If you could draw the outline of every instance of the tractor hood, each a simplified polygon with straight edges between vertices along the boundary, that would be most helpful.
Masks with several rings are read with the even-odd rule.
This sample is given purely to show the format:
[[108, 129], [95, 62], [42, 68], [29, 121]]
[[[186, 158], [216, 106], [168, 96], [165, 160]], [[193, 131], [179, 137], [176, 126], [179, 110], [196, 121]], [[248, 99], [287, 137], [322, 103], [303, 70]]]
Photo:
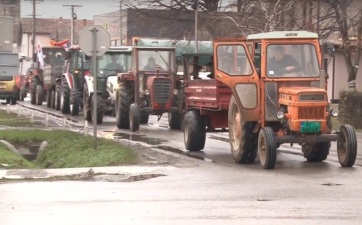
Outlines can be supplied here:
[[320, 105], [326, 105], [328, 104], [327, 99], [327, 93], [325, 89], [312, 87], [283, 87], [279, 88], [279, 101], [278, 99], [279, 104], [287, 105], [292, 106], [299, 106], [303, 105], [308, 106], [317, 104]]
[[311, 93], [322, 94], [327, 94], [326, 90], [321, 88], [309, 87], [283, 87], [279, 88], [279, 93], [287, 94], [292, 95], [307, 94]]

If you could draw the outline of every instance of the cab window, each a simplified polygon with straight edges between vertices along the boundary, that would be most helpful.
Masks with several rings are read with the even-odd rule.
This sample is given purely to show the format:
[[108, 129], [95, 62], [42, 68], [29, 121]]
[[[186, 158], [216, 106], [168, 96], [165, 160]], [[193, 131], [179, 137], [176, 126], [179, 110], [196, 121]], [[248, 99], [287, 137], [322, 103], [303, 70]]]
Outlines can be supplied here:
[[218, 70], [219, 70], [227, 74], [232, 76], [239, 75], [251, 75], [252, 73], [252, 67], [246, 54], [245, 48], [243, 46], [239, 45], [221, 45], [217, 47], [217, 64]]

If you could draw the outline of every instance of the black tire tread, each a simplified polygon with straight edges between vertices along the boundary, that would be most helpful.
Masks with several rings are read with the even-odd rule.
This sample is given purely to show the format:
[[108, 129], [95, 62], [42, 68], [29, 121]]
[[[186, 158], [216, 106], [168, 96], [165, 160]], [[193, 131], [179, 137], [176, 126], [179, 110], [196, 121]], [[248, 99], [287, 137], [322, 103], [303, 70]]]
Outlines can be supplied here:
[[275, 139], [274, 133], [271, 127], [265, 127], [263, 128], [262, 128], [261, 132], [263, 132], [265, 137], [267, 151], [266, 149], [266, 161], [264, 165], [262, 165], [264, 169], [274, 169], [275, 165], [276, 165], [277, 151], [277, 145]]
[[187, 112], [185, 116], [185, 130], [188, 129], [188, 136], [187, 138], [184, 130], [184, 138], [185, 148], [190, 151], [199, 151], [203, 150], [205, 145], [206, 139], [206, 131], [205, 122], [201, 115], [199, 111], [195, 110], [190, 110], [192, 111]]
[[117, 94], [116, 111], [116, 119], [117, 127], [120, 129], [129, 129], [129, 109], [130, 105], [134, 102], [134, 95], [132, 83], [123, 81], [118, 83], [119, 87]]

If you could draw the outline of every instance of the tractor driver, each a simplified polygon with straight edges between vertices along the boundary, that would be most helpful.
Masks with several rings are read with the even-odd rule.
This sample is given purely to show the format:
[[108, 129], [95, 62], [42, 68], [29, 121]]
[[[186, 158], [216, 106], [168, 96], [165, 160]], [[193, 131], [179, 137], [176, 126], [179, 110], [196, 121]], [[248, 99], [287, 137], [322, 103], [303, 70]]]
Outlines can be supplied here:
[[105, 70], [108, 72], [113, 71], [119, 73], [120, 73], [124, 72], [124, 68], [119, 64], [117, 63], [117, 59], [116, 55], [112, 54], [111, 57], [111, 63], [110, 63], [105, 66]]
[[164, 70], [160, 65], [156, 64], [155, 59], [153, 57], [149, 57], [148, 62], [148, 63], [144, 68], [145, 71], [155, 71], [158, 66], [160, 69], [160, 71], [164, 71]]
[[301, 71], [301, 67], [299, 63], [290, 55], [286, 55], [282, 46], [277, 46], [275, 50], [275, 54], [273, 58], [269, 59], [268, 66], [268, 75], [275, 76], [281, 76], [285, 74], [286, 73], [297, 72]]

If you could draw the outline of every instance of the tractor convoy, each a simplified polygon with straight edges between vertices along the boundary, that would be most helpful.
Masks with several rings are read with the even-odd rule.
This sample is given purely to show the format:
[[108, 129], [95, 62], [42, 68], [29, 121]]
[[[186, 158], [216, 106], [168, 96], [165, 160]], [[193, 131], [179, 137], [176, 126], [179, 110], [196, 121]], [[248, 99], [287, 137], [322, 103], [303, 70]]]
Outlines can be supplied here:
[[85, 121], [92, 122], [93, 103], [92, 96], [97, 94], [97, 119], [96, 123], [102, 123], [104, 115], [115, 116], [118, 129], [129, 129], [133, 132], [139, 131], [140, 124], [147, 124], [150, 114], [159, 118], [167, 113], [170, 129], [183, 130], [185, 148], [190, 151], [199, 151], [204, 150], [207, 132], [228, 132], [232, 156], [236, 163], [251, 164], [258, 158], [263, 169], [274, 169], [277, 159], [277, 149], [284, 144], [300, 144], [306, 161], [321, 162], [327, 158], [332, 141], [336, 141], [339, 162], [342, 167], [353, 167], [357, 153], [357, 142], [355, 132], [351, 125], [343, 125], [334, 133], [331, 124], [331, 117], [338, 117], [338, 110], [329, 108], [327, 93], [327, 77], [323, 65], [323, 59], [317, 34], [304, 31], [281, 31], [248, 35], [246, 38], [218, 39], [206, 44], [200, 53], [193, 53], [194, 49], [187, 49], [185, 43], [160, 42], [135, 38], [133, 46], [111, 47], [103, 56], [98, 57], [96, 78], [98, 87], [95, 93], [93, 86], [93, 77], [90, 73], [90, 59], [76, 46], [71, 46], [67, 52], [61, 48], [56, 46], [42, 48], [44, 55], [44, 69], [39, 69], [40, 62], [31, 72], [28, 86], [32, 104], [40, 104], [46, 100], [47, 106], [76, 117], [82, 108]]

